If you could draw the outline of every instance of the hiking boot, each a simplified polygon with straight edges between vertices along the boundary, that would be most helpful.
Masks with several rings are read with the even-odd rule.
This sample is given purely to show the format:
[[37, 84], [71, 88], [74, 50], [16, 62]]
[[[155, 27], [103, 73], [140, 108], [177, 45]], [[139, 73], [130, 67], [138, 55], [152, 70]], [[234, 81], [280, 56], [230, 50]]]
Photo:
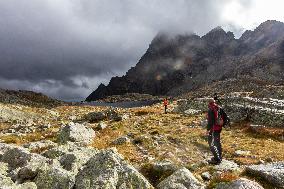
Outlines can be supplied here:
[[214, 158], [213, 158], [207, 162], [210, 164], [215, 165], [219, 165], [221, 162], [221, 160], [217, 160]]

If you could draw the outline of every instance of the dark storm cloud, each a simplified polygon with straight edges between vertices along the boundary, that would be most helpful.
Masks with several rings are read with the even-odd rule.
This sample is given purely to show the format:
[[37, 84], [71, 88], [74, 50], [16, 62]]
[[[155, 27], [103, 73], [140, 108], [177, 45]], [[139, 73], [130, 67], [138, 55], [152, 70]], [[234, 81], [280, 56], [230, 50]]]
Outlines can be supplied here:
[[78, 99], [86, 97], [101, 82], [106, 82], [111, 76], [124, 73], [129, 67], [134, 65], [145, 51], [154, 36], [161, 30], [176, 33], [196, 32], [200, 35], [221, 24], [219, 13], [225, 0], [149, 0], [119, 0], [41, 0], [11, 0], [7, 1], [1, 0], [0, 7], [0, 87], [14, 89], [26, 89], [40, 91], [57, 98], [66, 99]]

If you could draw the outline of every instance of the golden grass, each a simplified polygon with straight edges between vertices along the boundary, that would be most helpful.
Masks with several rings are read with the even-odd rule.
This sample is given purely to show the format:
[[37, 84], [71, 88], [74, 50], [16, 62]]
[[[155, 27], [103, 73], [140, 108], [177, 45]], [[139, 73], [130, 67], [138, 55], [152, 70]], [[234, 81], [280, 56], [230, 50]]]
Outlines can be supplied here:
[[207, 189], [212, 189], [216, 187], [218, 183], [225, 182], [223, 183], [228, 183], [239, 178], [239, 175], [235, 173], [228, 172], [224, 172], [217, 176], [213, 177], [212, 181], [211, 179], [207, 187]]
[[9, 135], [4, 135], [0, 136], [0, 138], [3, 142], [8, 143], [13, 143], [19, 145], [21, 145], [29, 142], [33, 142], [41, 140], [46, 139], [53, 141], [57, 140], [56, 139], [56, 133], [48, 130], [43, 132], [38, 132], [30, 133], [25, 135], [21, 135], [21, 136], [13, 134]]

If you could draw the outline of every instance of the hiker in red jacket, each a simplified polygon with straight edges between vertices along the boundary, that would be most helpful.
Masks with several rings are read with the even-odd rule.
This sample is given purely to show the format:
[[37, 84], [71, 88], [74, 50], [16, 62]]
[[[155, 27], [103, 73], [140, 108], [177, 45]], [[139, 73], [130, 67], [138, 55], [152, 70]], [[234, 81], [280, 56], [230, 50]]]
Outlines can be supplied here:
[[168, 99], [166, 97], [163, 101], [164, 109], [166, 115], [167, 113], [167, 107], [169, 104]]
[[220, 134], [222, 129], [223, 123], [223, 119], [220, 115], [219, 113], [220, 107], [216, 104], [214, 99], [210, 99], [208, 107], [208, 116], [207, 114], [208, 123], [207, 128], [208, 142], [210, 149], [214, 157], [209, 161], [209, 163], [214, 164], [220, 164], [222, 160], [222, 148], [220, 138]]

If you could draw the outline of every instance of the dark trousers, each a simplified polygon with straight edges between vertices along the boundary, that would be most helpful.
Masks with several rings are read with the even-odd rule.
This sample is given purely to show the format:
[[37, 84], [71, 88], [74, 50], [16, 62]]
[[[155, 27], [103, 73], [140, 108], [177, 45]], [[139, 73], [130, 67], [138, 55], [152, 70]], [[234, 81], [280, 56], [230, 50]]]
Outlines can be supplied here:
[[217, 161], [221, 161], [222, 159], [222, 148], [220, 138], [220, 132], [216, 131], [211, 132], [213, 133], [210, 132], [208, 136], [208, 143], [210, 148], [210, 152], [211, 151], [213, 155], [215, 160]]
[[167, 112], [167, 105], [165, 105], [165, 115]]

